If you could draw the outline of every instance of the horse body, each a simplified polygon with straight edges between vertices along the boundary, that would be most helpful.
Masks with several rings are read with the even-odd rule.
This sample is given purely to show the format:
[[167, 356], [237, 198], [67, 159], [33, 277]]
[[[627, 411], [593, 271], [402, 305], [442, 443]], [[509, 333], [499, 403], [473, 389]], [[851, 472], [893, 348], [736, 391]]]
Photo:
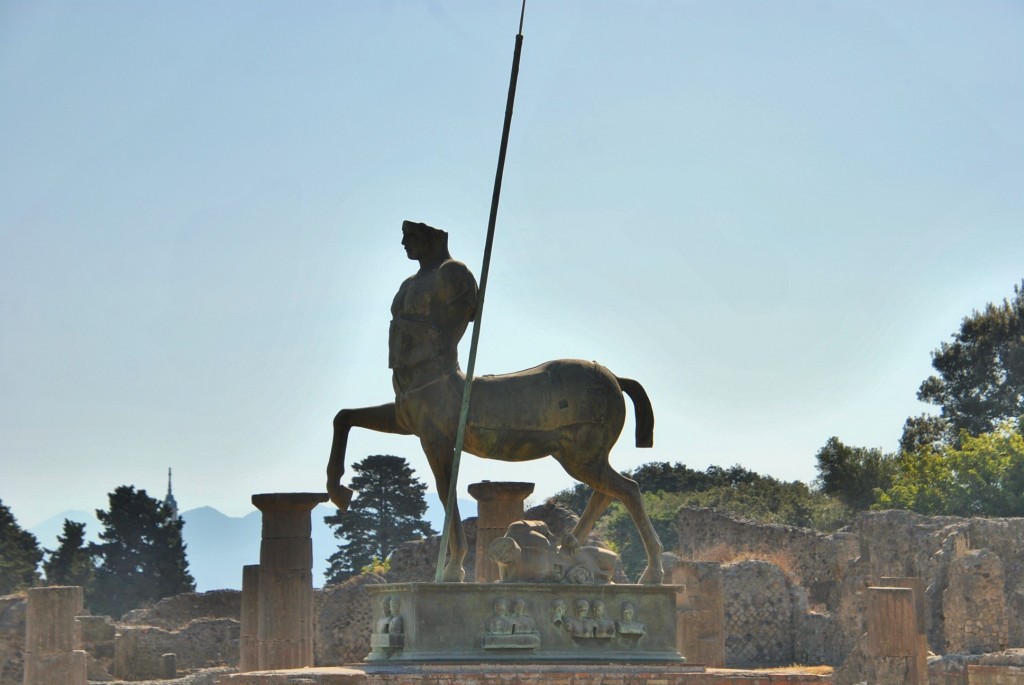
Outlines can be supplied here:
[[[584, 541], [597, 519], [613, 499], [622, 500], [638, 528], [648, 556], [648, 567], [640, 582], [661, 583], [663, 574], [660, 556], [663, 548], [643, 507], [638, 484], [615, 471], [608, 462], [609, 453], [625, 423], [624, 391], [633, 401], [637, 421], [636, 446], [650, 447], [653, 439], [653, 412], [645, 391], [637, 381], [618, 377], [597, 363], [578, 360], [555, 360], [517, 373], [477, 377], [473, 382], [463, 450], [480, 457], [517, 463], [552, 455], [570, 475], [595, 490], [573, 534]], [[401, 386], [396, 375], [396, 402], [362, 409], [341, 410], [335, 419], [335, 436], [328, 471], [328, 492], [339, 509], [346, 508], [352, 493], [340, 485], [348, 430], [354, 426], [385, 432], [417, 435], [436, 479], [439, 493], [447, 493], [465, 379], [457, 368], [411, 388]], [[467, 548], [457, 509], [452, 513], [453, 527], [450, 561], [445, 570], [445, 580], [462, 580], [462, 564]]]
[[[482, 376], [474, 379], [463, 450], [479, 457], [507, 461], [526, 461], [553, 455], [567, 438], [571, 440], [579, 425], [604, 426], [602, 431], [614, 444], [625, 422], [625, 405], [617, 378], [609, 371], [596, 363], [577, 360], [556, 360], [517, 373]], [[397, 393], [396, 402], [397, 420], [414, 435], [434, 441], [448, 441], [454, 444], [465, 382], [462, 373], [454, 371], [419, 389]]]

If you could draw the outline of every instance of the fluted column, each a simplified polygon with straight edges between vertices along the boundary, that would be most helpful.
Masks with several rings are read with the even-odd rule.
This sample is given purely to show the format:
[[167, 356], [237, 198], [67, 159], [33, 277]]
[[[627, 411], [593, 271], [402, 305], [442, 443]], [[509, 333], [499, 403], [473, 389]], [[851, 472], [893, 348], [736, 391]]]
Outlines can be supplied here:
[[243, 565], [240, 631], [240, 649], [239, 672], [247, 672], [257, 670], [259, 666], [259, 582], [260, 565]]
[[273, 493], [253, 495], [252, 502], [262, 513], [262, 535], [259, 570], [258, 593], [258, 668], [262, 670], [299, 668], [313, 666], [313, 610], [311, 512], [316, 505], [328, 500], [327, 493]]
[[24, 654], [24, 685], [85, 685], [87, 681], [86, 653], [79, 649], [75, 617], [83, 612], [83, 588], [79, 586], [54, 586], [28, 589], [26, 631]]

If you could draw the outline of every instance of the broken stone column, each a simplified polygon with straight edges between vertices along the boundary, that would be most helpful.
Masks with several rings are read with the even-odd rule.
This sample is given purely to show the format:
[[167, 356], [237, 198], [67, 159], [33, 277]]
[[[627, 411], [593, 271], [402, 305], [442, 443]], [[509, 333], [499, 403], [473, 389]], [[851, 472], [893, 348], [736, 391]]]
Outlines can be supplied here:
[[75, 617], [83, 611], [83, 588], [78, 586], [54, 586], [28, 590], [25, 646], [24, 651], [24, 685], [86, 685], [87, 679], [86, 652], [78, 649], [78, 638]]
[[273, 493], [252, 495], [252, 502], [262, 513], [262, 528], [258, 588], [258, 666], [260, 670], [310, 667], [314, 665], [311, 512], [316, 505], [328, 501], [327, 493]]
[[495, 562], [490, 559], [487, 550], [492, 541], [505, 535], [509, 524], [524, 517], [524, 500], [534, 491], [534, 484], [526, 482], [485, 482], [469, 484], [468, 493], [478, 501], [478, 510], [475, 577], [476, 583], [490, 583], [499, 579], [499, 570]]
[[925, 587], [924, 580], [919, 577], [881, 577], [880, 586], [906, 588], [912, 590], [914, 604], [916, 631], [916, 647], [914, 667], [916, 671], [913, 682], [927, 685], [928, 679], [927, 662], [928, 654], [927, 631], [927, 612], [925, 598]]
[[721, 668], [725, 666], [725, 630], [724, 603], [721, 564], [716, 562], [698, 562], [675, 559], [668, 567], [667, 583], [680, 586], [677, 596], [677, 648], [689, 663]]
[[166, 653], [161, 656], [161, 678], [167, 680], [172, 680], [177, 678], [177, 653]]
[[918, 629], [918, 610], [913, 589], [909, 587], [868, 587], [867, 592], [867, 654], [873, 660], [872, 667], [875, 675], [869, 682], [888, 683], [900, 682], [904, 685], [927, 685], [928, 679], [926, 660], [922, 661], [920, 633], [922, 629]]
[[259, 667], [259, 650], [258, 646], [259, 630], [259, 565], [245, 565], [243, 569], [240, 626], [240, 648], [239, 671], [244, 672], [256, 671]]

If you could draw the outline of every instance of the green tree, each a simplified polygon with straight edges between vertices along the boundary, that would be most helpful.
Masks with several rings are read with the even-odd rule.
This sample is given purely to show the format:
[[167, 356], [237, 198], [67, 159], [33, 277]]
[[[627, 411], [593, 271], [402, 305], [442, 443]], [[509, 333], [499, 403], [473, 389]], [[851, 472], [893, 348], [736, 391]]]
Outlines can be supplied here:
[[999, 305], [988, 304], [982, 312], [975, 311], [963, 319], [960, 329], [949, 343], [944, 342], [932, 354], [932, 365], [938, 373], [925, 380], [919, 388], [918, 399], [940, 406], [947, 442], [956, 443], [963, 431], [975, 436], [992, 431], [1005, 420], [1019, 420], [1024, 414], [1024, 280], [1020, 286], [1014, 286], [1014, 298]]
[[891, 484], [895, 465], [895, 456], [883, 454], [881, 450], [847, 446], [833, 435], [816, 454], [818, 477], [818, 483], [823, 493], [834, 496], [854, 511], [866, 510], [875, 502], [875, 490], [887, 488]]
[[[680, 463], [658, 462], [649, 462], [623, 474], [637, 482], [642, 492], [650, 494], [662, 492], [676, 493], [683, 492], [700, 492], [719, 487], [735, 487], [745, 484], [757, 482], [763, 476], [737, 465], [726, 468], [711, 465], [704, 471], [697, 471]], [[592, 492], [590, 487], [577, 482], [573, 487], [558, 492], [550, 499], [578, 513], [582, 512]]]
[[905, 423], [899, 445], [900, 452], [912, 452], [918, 449], [927, 447], [934, 450], [946, 442], [946, 438], [948, 431], [948, 422], [940, 416], [922, 414], [915, 417], [909, 417]]
[[[653, 525], [668, 549], [674, 548], [678, 538], [677, 513], [681, 507], [705, 507], [714, 508], [737, 517], [765, 523], [774, 523], [832, 531], [848, 523], [849, 511], [835, 499], [798, 481], [784, 482], [765, 475], [734, 485], [717, 485], [701, 490], [648, 493], [643, 494], [644, 504]], [[637, 578], [646, 565], [646, 557], [641, 540], [624, 507], [616, 501], [599, 521], [596, 528], [598, 536], [608, 540], [620, 555], [624, 571], [631, 578]]]
[[900, 454], [891, 486], [879, 493], [876, 508], [904, 508], [928, 515], [1015, 517], [1024, 515], [1024, 439], [1019, 424], [1007, 421], [994, 430], [975, 436], [963, 431], [957, 445], [943, 445], [936, 449], [928, 447]]
[[357, 493], [348, 511], [325, 517], [324, 521], [334, 527], [334, 536], [344, 541], [328, 560], [327, 582], [333, 584], [360, 573], [362, 569], [386, 560], [397, 546], [406, 541], [436, 533], [423, 518], [427, 508], [424, 496], [426, 485], [415, 476], [404, 458], [388, 455], [374, 455], [354, 464], [352, 468], [356, 474], [350, 485]]
[[175, 594], [195, 590], [195, 582], [190, 573], [181, 532], [184, 523], [168, 505], [131, 486], [120, 486], [109, 494], [109, 511], [97, 510], [96, 514], [104, 529], [100, 534], [101, 543], [90, 544], [90, 550], [99, 561], [91, 591], [87, 595], [87, 604], [93, 612], [119, 617], [130, 610]]
[[0, 595], [8, 594], [23, 588], [30, 587], [38, 577], [37, 568], [43, 556], [36, 537], [20, 527], [10, 509], [0, 501]]
[[56, 550], [46, 550], [49, 556], [43, 565], [47, 585], [75, 585], [89, 588], [94, 577], [95, 569], [93, 555], [85, 541], [85, 524], [65, 519], [63, 525], [63, 534], [57, 537], [59, 545]]
[[[651, 462], [624, 473], [640, 484], [646, 509], [656, 530], [668, 548], [672, 548], [677, 537], [677, 512], [682, 507], [712, 507], [736, 516], [766, 523], [777, 523], [833, 531], [847, 523], [852, 513], [838, 499], [798, 481], [784, 482], [749, 470], [737, 465], [727, 468], [712, 466], [703, 471], [691, 469], [679, 463]], [[637, 531], [624, 507], [617, 502], [611, 505], [595, 526], [595, 536], [608, 542], [620, 555], [624, 571], [630, 577], [636, 577], [646, 565], [646, 556]], [[590, 494], [590, 488], [579, 483], [552, 496], [553, 501], [581, 513]]]

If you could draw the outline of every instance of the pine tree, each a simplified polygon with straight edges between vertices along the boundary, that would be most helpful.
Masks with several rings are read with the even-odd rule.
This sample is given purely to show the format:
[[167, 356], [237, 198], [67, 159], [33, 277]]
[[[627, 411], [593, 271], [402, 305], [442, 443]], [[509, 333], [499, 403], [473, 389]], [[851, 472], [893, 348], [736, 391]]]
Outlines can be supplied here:
[[178, 593], [194, 591], [195, 583], [189, 571], [181, 530], [184, 524], [182, 519], [174, 514], [170, 506], [151, 497], [143, 490], [136, 491], [133, 486], [121, 486], [109, 493], [110, 511], [96, 510], [97, 518], [105, 526], [99, 537], [103, 542], [89, 546], [99, 561], [91, 591], [87, 595], [87, 604], [93, 612], [119, 617], [130, 610]]
[[93, 555], [85, 541], [85, 524], [65, 519], [63, 525], [63, 534], [57, 537], [59, 545], [56, 550], [46, 550], [49, 556], [43, 564], [47, 585], [69, 585], [90, 588], [95, 572]]
[[357, 473], [350, 484], [357, 494], [349, 510], [325, 517], [325, 522], [335, 527], [334, 536], [345, 541], [339, 545], [339, 550], [328, 558], [327, 583], [338, 583], [360, 572], [364, 567], [372, 565], [374, 560], [385, 561], [399, 544], [415, 538], [436, 533], [423, 518], [427, 508], [424, 496], [427, 487], [416, 477], [404, 458], [387, 455], [374, 455], [354, 464], [352, 468]]
[[[938, 442], [934, 439], [945, 429], [945, 443], [959, 445], [961, 430], [976, 436], [996, 430], [1004, 421], [1024, 421], [1024, 281], [1019, 285], [1014, 286], [1014, 299], [1004, 299], [1001, 305], [991, 304], [963, 319], [960, 329], [953, 336], [952, 342], [944, 342], [932, 354], [932, 366], [939, 373], [926, 379], [919, 388], [918, 399], [941, 407], [941, 417], [928, 425], [926, 417], [908, 419], [903, 441], [909, 446]], [[927, 429], [923, 439], [914, 435], [921, 432], [922, 427]]]
[[0, 595], [8, 594], [20, 589], [31, 586], [38, 577], [36, 569], [42, 558], [42, 552], [34, 535], [21, 528], [9, 508], [0, 501]]

